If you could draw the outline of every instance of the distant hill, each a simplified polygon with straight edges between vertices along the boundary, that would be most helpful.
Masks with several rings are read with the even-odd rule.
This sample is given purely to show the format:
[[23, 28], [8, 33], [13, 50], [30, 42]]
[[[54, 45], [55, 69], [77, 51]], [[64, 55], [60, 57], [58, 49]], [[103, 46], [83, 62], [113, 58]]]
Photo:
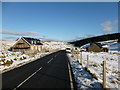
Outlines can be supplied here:
[[115, 34], [110, 34], [98, 36], [87, 38], [75, 41], [71, 42], [68, 43], [75, 45], [73, 46], [75, 46], [79, 47], [88, 43], [95, 42], [105, 41], [118, 39], [118, 42], [120, 42], [120, 33], [113, 33]]

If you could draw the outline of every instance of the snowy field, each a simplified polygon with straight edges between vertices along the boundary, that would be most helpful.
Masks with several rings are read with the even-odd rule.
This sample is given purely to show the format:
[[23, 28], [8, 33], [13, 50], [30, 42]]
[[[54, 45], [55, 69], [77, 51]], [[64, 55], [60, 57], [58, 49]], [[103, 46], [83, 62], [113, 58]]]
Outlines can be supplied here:
[[[4, 72], [20, 66], [35, 60], [37, 60], [37, 59], [49, 54], [52, 53], [57, 50], [62, 50], [66, 48], [66, 47], [70, 47], [72, 46], [65, 44], [67, 43], [62, 42], [54, 41], [45, 42], [44, 40], [43, 44], [43, 48], [47, 51], [44, 52], [44, 51], [41, 53], [34, 53], [34, 51], [30, 51], [26, 53], [16, 52], [9, 51], [9, 48], [16, 42], [14, 41], [0, 41], [0, 73], [3, 73]], [[32, 54], [34, 55], [29, 55]]]
[[74, 47], [69, 44], [64, 42], [56, 41], [42, 41], [43, 45], [43, 49], [44, 47], [45, 49], [50, 51], [57, 50], [64, 50], [69, 47], [71, 48]]
[[[82, 55], [83, 67], [86, 67], [87, 63], [87, 55], [89, 58], [89, 70], [97, 76], [100, 82], [102, 82], [103, 76], [103, 61], [106, 61], [106, 68], [107, 74], [106, 72], [107, 79], [106, 77], [107, 82], [106, 80], [107, 84], [107, 87], [112, 88], [118, 88], [120, 85], [120, 76], [119, 78], [120, 73], [120, 69], [117, 68], [119, 68], [118, 65], [119, 60], [120, 56], [120, 42], [116, 42], [119, 40], [108, 40], [110, 41], [106, 41], [98, 42], [102, 44], [107, 44], [108, 46], [109, 51], [108, 53], [102, 52], [98, 53], [92, 52], [82, 52]], [[84, 49], [89, 46], [91, 44], [87, 44], [81, 47], [82, 48]], [[79, 53], [78, 57], [80, 58], [81, 56]]]
[[9, 70], [20, 66], [27, 63], [35, 60], [49, 54], [50, 53], [38, 53], [34, 56], [30, 56], [22, 53], [21, 52], [17, 52], [3, 51], [5, 52], [0, 52], [0, 71], [1, 73]]
[[[92, 52], [82, 52], [82, 66], [85, 67], [87, 66], [87, 54], [88, 56], [89, 68], [88, 68], [90, 71], [91, 72], [97, 76], [98, 80], [98, 81], [102, 83], [103, 75], [103, 61], [106, 61], [106, 72], [107, 70], [106, 77], [107, 77], [106, 80], [107, 86], [105, 87], [110, 88], [118, 88], [118, 87], [120, 84], [120, 79], [119, 74], [120, 76], [120, 71], [118, 71], [118, 57], [120, 57], [120, 55], [118, 54], [108, 53], [102, 52], [98, 53]], [[73, 61], [71, 62], [75, 63], [74, 62], [78, 64], [78, 62], [80, 63], [80, 60], [81, 54], [77, 54], [77, 58], [75, 57], [73, 58], [79, 61]], [[72, 56], [72, 54], [69, 55]], [[77, 67], [76, 65], [75, 67]], [[76, 77], [76, 74], [75, 75]]]

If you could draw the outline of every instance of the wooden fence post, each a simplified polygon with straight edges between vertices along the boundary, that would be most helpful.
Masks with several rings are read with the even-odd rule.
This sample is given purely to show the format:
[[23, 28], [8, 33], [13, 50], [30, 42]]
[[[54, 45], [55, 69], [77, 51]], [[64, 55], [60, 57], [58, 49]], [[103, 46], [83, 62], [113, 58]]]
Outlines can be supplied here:
[[81, 66], [82, 64], [82, 50], [81, 52]]
[[79, 62], [79, 50], [77, 53], [77, 58]]
[[74, 57], [74, 53], [72, 51], [73, 59]]
[[75, 58], [75, 52], [73, 52], [74, 60]]
[[77, 61], [77, 52], [75, 50], [75, 58]]
[[75, 52], [73, 52], [74, 58], [75, 60]]
[[89, 56], [87, 54], [87, 71], [89, 66], [89, 60], [88, 62]]
[[103, 88], [106, 88], [106, 61], [103, 61]]
[[78, 52], [77, 50], [76, 55], [77, 61], [78, 59]]

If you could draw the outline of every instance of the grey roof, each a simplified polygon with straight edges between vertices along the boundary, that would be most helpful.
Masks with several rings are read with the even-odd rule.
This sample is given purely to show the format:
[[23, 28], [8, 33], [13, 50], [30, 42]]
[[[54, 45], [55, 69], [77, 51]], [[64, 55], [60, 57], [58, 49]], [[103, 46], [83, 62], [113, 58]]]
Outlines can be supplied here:
[[[40, 43], [40, 40], [35, 38], [25, 37], [21, 37], [24, 38], [29, 44], [34, 45], [42, 45], [44, 44]], [[32, 43], [32, 41], [35, 41], [37, 43]], [[39, 42], [38, 43], [38, 41], [39, 41]]]
[[102, 44], [100, 43], [94, 43], [97, 45], [101, 48], [102, 48]]
[[93, 43], [90, 43], [90, 45], [88, 45], [84, 48], [87, 48], [91, 46], [93, 44], [95, 44], [101, 48], [103, 48], [104, 45], [108, 45], [107, 44], [103, 44], [95, 42], [91, 42]]
[[91, 43], [90, 44], [87, 48], [86, 46], [87, 49], [89, 47], [93, 44], [95, 44], [101, 48], [102, 48], [102, 44], [101, 43], [93, 42]]

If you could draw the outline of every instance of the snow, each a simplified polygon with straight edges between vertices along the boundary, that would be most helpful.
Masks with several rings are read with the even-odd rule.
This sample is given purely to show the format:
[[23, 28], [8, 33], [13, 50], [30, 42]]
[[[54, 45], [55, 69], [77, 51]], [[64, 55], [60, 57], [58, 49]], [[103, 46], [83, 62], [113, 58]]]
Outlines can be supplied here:
[[106, 45], [101, 46], [104, 48], [108, 48], [110, 46]]
[[120, 41], [119, 43], [117, 39], [115, 40], [113, 40], [103, 41], [99, 43], [106, 44], [108, 45], [109, 53], [120, 53]]
[[72, 69], [74, 76], [75, 79], [77, 83], [77, 86], [78, 90], [81, 89], [85, 88], [88, 89], [98, 88], [102, 88], [102, 87], [99, 81], [92, 77], [92, 75], [88, 73], [82, 65], [80, 65], [79, 61], [75, 59], [74, 60], [71, 56], [73, 55], [69, 54], [68, 55]]
[[[105, 48], [108, 48], [110, 54], [111, 53], [119, 53], [120, 55], [120, 42], [118, 42], [117, 38], [116, 40], [112, 40], [97, 42], [100, 43], [104, 46], [101, 47]], [[90, 44], [89, 42], [88, 44], [86, 44], [80, 47], [83, 49], [86, 49]], [[104, 44], [106, 45], [103, 45]]]
[[46, 42], [44, 40], [43, 45], [44, 49], [48, 51], [45, 51], [44, 53], [44, 51], [40, 53], [35, 53], [35, 55], [29, 55], [35, 52], [34, 51], [23, 53], [19, 52], [15, 52], [9, 51], [10, 47], [16, 42], [14, 41], [0, 41], [0, 73], [2, 73], [15, 68], [23, 65], [32, 61], [37, 60], [37, 59], [49, 54], [55, 52], [57, 50], [63, 50], [68, 47], [72, 47], [71, 45], [67, 45], [67, 43], [55, 41], [52, 41]]
[[[83, 60], [82, 65], [84, 68], [87, 66], [87, 54], [89, 58], [88, 57], [89, 67], [90, 72], [91, 72], [96, 75], [100, 83], [101, 82], [102, 84], [103, 74], [103, 61], [106, 61], [106, 68], [107, 72], [106, 75], [107, 79], [106, 77], [107, 82], [106, 80], [107, 84], [107, 88], [118, 88], [118, 84], [119, 86], [120, 84], [119, 76], [120, 72], [118, 69], [118, 58], [120, 55], [118, 54], [109, 53], [103, 52], [98, 53], [92, 52], [82, 52], [82, 62]], [[73, 60], [74, 61], [70, 61], [70, 62], [80, 63], [80, 60], [81, 54], [78, 54], [78, 60], [77, 58], [76, 62]], [[77, 67], [77, 63], [76, 66], [73, 68]], [[75, 60], [76, 58], [74, 57]]]
[[110, 49], [109, 47], [109, 52], [112, 52], [110, 53], [114, 52], [113, 53], [117, 52], [115, 53], [120, 53], [120, 41], [119, 43], [117, 42], [116, 42], [109, 45]]
[[[118, 59], [120, 56], [120, 54], [118, 50], [119, 49], [118, 45], [120, 45], [117, 41], [113, 40], [113, 41], [100, 42], [106, 44], [108, 44], [110, 52], [109, 50], [108, 54], [107, 52], [101, 52], [97, 53], [93, 52], [82, 52], [82, 65], [81, 67], [80, 61], [81, 53], [77, 54], [78, 56], [78, 58], [77, 58], [71, 54], [68, 54], [68, 55], [72, 68], [75, 78], [76, 82], [77, 80], [77, 85], [78, 89], [85, 88], [89, 89], [92, 88], [101, 88], [100, 82], [101, 83], [102, 83], [103, 75], [103, 61], [106, 61], [106, 66], [107, 74], [106, 72], [107, 78], [106, 77], [107, 83], [107, 87], [110, 88], [118, 88], [118, 85], [120, 85], [120, 80], [119, 76], [120, 72], [118, 69]], [[26, 54], [24, 54], [20, 52], [12, 52], [7, 50], [13, 45], [15, 41], [3, 41], [1, 45], [0, 43], [0, 72], [4, 72], [4, 71], [12, 69], [20, 66], [35, 60], [51, 53], [55, 50], [64, 50], [67, 48], [71, 48], [73, 51], [75, 47], [64, 42], [52, 41], [46, 41], [42, 42], [43, 44], [44, 49], [47, 50], [51, 51], [52, 52], [48, 52], [38, 53], [33, 56], [30, 56]], [[88, 56], [89, 65], [88, 69], [94, 74], [95, 74], [98, 79], [93, 78], [93, 76], [86, 71], [85, 68], [87, 64], [87, 54]], [[0, 42], [1, 44], [1, 40]], [[89, 45], [88, 43], [87, 45]]]
[[[33, 57], [29, 56], [25, 54], [23, 54], [20, 52], [13, 52], [7, 51], [7, 52], [3, 54], [1, 53], [0, 52], [0, 56], [5, 56], [2, 58], [0, 58], [0, 71], [3, 72], [5, 72], [3, 71], [11, 68], [15, 68], [27, 63], [28, 63], [42, 57], [50, 53], [38, 53]], [[11, 64], [6, 64], [6, 62], [9, 62], [7, 61], [11, 61]]]
[[[120, 42], [118, 42], [117, 38], [116, 40], [112, 40], [99, 42], [98, 43], [104, 44], [106, 45], [102, 47], [107, 47], [109, 50], [108, 54], [107, 52], [97, 52], [99, 53], [95, 52], [97, 53], [93, 52], [82, 52], [82, 66], [85, 67], [87, 66], [87, 56], [89, 57], [88, 59], [89, 63], [89, 67], [90, 73], [91, 71], [94, 75], [95, 74], [99, 81], [100, 82], [102, 83], [103, 77], [103, 61], [106, 61], [106, 71], [107, 69], [106, 78], [107, 76], [106, 81], [108, 89], [109, 88], [119, 88], [120, 83], [120, 79], [119, 77], [120, 71], [119, 71], [120, 69], [117, 68], [119, 68], [118, 65], [118, 61], [119, 63], [118, 59], [120, 56]], [[82, 48], [83, 49], [84, 49], [90, 45], [89, 43], [80, 47]], [[81, 54], [78, 54], [78, 58], [79, 58], [78, 60], [80, 63], [80, 60]], [[76, 59], [77, 59], [77, 58], [73, 57]]]
[[45, 49], [50, 51], [55, 50], [65, 50], [67, 48], [72, 48], [72, 45], [68, 45], [67, 43], [58, 41], [45, 41], [41, 43], [43, 44], [43, 46]]

